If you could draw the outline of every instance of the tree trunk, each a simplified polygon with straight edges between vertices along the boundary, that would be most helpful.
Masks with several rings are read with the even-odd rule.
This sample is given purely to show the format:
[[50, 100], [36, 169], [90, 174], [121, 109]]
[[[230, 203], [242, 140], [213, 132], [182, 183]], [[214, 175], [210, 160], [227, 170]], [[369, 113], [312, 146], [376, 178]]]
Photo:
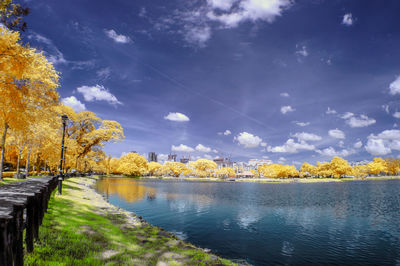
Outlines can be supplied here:
[[4, 130], [1, 141], [1, 152], [0, 169], [0, 180], [3, 180], [3, 172], [4, 162], [5, 150], [5, 146], [6, 136], [8, 128], [9, 127], [7, 123], [4, 123]]
[[28, 153], [28, 155], [26, 163], [26, 177], [30, 176], [29, 175], [29, 170], [30, 164], [29, 166], [30, 161], [30, 157], [32, 148], [30, 146]]
[[17, 178], [19, 178], [20, 170], [21, 155], [23, 150], [23, 149], [22, 147], [19, 151], [18, 157], [17, 168], [17, 173], [16, 171]]

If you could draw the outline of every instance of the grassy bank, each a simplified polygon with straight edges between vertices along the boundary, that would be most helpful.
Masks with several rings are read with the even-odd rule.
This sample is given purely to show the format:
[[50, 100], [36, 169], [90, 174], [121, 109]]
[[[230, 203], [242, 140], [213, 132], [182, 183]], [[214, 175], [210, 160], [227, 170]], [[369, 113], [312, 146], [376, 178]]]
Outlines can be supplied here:
[[23, 181], [24, 179], [6, 178], [3, 178], [3, 181], [0, 181], [0, 186], [4, 185], [5, 184], [14, 182]]
[[[298, 178], [235, 178], [231, 179], [213, 178], [186, 177], [182, 178], [170, 177], [164, 177], [151, 176], [147, 177], [134, 177], [141, 179], [153, 179], [174, 180], [199, 181], [205, 181], [228, 182], [232, 182], [233, 180], [236, 182], [264, 183], [314, 183], [337, 182], [354, 181], [371, 180], [385, 180], [400, 179], [400, 176], [386, 176], [372, 177], [368, 177], [364, 179], [358, 178]], [[117, 177], [122, 177], [121, 175]]]
[[152, 226], [129, 213], [109, 204], [99, 195], [91, 187], [95, 181], [93, 178], [72, 178], [65, 181], [63, 187], [63, 195], [54, 195], [51, 200], [48, 211], [40, 228], [40, 240], [35, 245], [34, 252], [25, 256], [25, 265], [156, 265], [235, 265], [230, 261], [217, 257], [180, 240], [160, 228]]

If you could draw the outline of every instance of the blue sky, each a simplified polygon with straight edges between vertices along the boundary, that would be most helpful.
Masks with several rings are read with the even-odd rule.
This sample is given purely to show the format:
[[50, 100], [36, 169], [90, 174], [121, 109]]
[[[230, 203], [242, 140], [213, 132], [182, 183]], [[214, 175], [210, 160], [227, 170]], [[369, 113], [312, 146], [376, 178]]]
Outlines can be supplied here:
[[106, 146], [106, 153], [119, 157], [123, 152], [136, 151], [142, 154], [153, 151], [163, 155], [174, 151], [179, 155], [190, 155], [194, 158], [203, 157], [230, 156], [236, 161], [267, 157], [275, 162], [294, 164], [330, 160], [335, 154], [351, 161], [371, 159], [375, 156], [398, 157], [400, 149], [400, 32], [399, 1], [362, 0], [356, 1], [290, 0], [212, 0], [130, 1], [126, 0], [106, 1], [71, 0], [65, 1], [36, 0], [24, 2], [32, 10], [27, 19], [29, 29], [23, 36], [32, 46], [42, 50], [61, 73], [60, 94], [64, 103], [74, 107], [77, 111], [85, 109], [96, 113], [103, 119], [118, 120], [125, 129], [126, 140]]

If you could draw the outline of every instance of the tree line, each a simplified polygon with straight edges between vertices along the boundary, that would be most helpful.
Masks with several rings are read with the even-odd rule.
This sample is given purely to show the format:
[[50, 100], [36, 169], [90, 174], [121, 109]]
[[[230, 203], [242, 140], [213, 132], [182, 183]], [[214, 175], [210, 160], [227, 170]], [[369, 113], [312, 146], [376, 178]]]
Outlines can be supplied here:
[[[231, 167], [218, 168], [216, 162], [206, 159], [201, 159], [185, 164], [178, 162], [166, 162], [162, 164], [155, 162], [148, 163], [144, 157], [136, 153], [129, 153], [117, 158], [108, 157], [97, 165], [96, 172], [108, 174], [116, 174], [128, 176], [171, 176], [176, 177], [183, 176], [210, 177], [229, 178], [239, 176], [245, 171], [240, 167]], [[351, 177], [364, 178], [368, 176], [387, 175], [398, 175], [400, 171], [400, 159], [388, 158], [384, 159], [377, 157], [367, 164], [351, 166], [345, 159], [339, 157], [335, 157], [329, 162], [317, 163], [315, 166], [305, 162], [298, 171], [294, 165], [272, 164], [267, 164], [261, 165], [251, 171], [253, 177], [284, 178], [312, 177], [325, 178], [336, 178]]]

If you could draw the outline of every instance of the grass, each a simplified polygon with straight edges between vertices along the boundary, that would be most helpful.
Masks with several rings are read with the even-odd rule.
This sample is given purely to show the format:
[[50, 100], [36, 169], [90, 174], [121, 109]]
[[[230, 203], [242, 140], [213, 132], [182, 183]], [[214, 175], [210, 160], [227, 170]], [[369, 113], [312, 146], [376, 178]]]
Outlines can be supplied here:
[[94, 182], [87, 178], [72, 178], [65, 181], [63, 185], [63, 195], [53, 195], [49, 207], [40, 230], [40, 240], [35, 243], [34, 252], [25, 256], [25, 265], [155, 265], [160, 262], [164, 262], [168, 265], [235, 265], [230, 261], [217, 257], [180, 240], [161, 229], [139, 220], [105, 202], [103, 198], [87, 187]]
[[7, 178], [3, 178], [3, 181], [0, 181], [0, 186], [4, 185], [4, 184], [16, 182], [23, 181], [24, 179]]

